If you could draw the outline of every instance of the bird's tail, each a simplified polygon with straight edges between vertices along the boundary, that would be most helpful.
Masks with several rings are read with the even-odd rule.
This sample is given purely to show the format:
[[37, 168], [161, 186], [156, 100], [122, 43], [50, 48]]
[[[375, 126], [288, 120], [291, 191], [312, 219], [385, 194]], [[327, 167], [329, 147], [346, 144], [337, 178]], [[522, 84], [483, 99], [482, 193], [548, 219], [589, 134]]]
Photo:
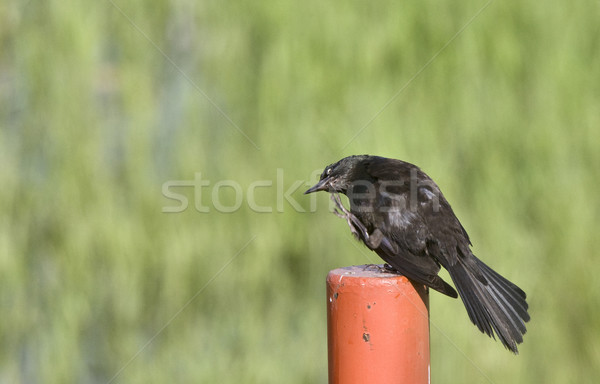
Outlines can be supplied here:
[[471, 321], [484, 333], [493, 338], [495, 333], [505, 347], [518, 355], [517, 344], [522, 343], [526, 328], [525, 323], [530, 320], [525, 292], [515, 285], [497, 273], [473, 255], [459, 258], [458, 262], [448, 268], [451, 277], [465, 306]]

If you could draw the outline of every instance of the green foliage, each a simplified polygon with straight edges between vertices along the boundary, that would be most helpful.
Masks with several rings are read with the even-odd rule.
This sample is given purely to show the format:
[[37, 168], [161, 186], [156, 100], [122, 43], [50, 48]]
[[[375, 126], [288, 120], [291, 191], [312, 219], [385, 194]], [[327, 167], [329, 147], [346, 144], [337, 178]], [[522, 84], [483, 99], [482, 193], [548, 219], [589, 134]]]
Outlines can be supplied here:
[[[284, 383], [326, 382], [327, 373], [324, 279], [328, 270], [339, 266], [377, 262], [377, 257], [352, 240], [344, 223], [328, 213], [327, 196], [316, 196], [316, 209], [302, 193], [313, 172], [348, 154], [371, 153], [416, 162], [438, 182], [471, 236], [476, 254], [529, 293], [532, 320], [518, 358], [480, 334], [469, 322], [461, 303], [432, 293], [432, 378], [440, 383], [535, 383], [592, 383], [600, 374], [600, 279], [595, 278], [599, 215], [598, 180], [600, 165], [600, 4], [596, 2], [492, 2], [479, 14], [486, 1], [281, 2], [221, 1], [99, 1], [73, 2], [5, 0], [0, 7], [0, 297], [0, 382], [27, 383], [143, 383], [153, 382]], [[161, 212], [177, 203], [163, 196], [163, 183], [173, 180], [193, 180], [196, 173], [211, 185], [196, 190], [208, 213], [197, 212], [192, 187], [172, 188], [190, 199], [187, 211], [180, 213]], [[229, 214], [215, 206], [214, 190], [222, 207], [236, 206], [236, 195], [231, 187], [214, 188], [223, 179], [240, 186], [243, 196], [240, 208]], [[248, 205], [248, 188], [259, 179], [273, 184], [255, 188], [255, 203], [272, 211], [260, 213]]]

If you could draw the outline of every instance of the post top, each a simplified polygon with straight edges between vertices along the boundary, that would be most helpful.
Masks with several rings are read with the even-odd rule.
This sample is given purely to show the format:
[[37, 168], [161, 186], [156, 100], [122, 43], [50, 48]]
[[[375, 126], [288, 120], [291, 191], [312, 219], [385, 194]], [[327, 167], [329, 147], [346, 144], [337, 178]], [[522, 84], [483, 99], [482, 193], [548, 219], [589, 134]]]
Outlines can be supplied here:
[[343, 267], [337, 268], [330, 271], [329, 274], [330, 277], [335, 276], [346, 277], [369, 278], [397, 278], [401, 277], [406, 279], [405, 277], [397, 273], [395, 273], [387, 269], [381, 264], [370, 264], [366, 265], [359, 265]]

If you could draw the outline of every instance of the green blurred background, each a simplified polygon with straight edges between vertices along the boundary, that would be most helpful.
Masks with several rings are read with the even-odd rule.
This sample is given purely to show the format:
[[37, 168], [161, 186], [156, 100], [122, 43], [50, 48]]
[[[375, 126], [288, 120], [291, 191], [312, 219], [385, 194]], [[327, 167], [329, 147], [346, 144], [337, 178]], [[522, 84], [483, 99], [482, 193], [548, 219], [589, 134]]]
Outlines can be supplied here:
[[[532, 319], [518, 358], [478, 332], [470, 323], [461, 302], [431, 294], [432, 380], [436, 383], [594, 383], [600, 375], [600, 281], [597, 277], [597, 236], [600, 213], [598, 180], [600, 164], [600, 7], [599, 1], [508, 2], [471, 0], [258, 2], [252, 1], [3, 1], [0, 5], [0, 308], [0, 383], [324, 383], [327, 377], [325, 298], [325, 275], [338, 266], [380, 262], [376, 255], [352, 239], [345, 223], [328, 212], [327, 195], [302, 196], [316, 171], [346, 155], [367, 153], [403, 159], [418, 164], [437, 181], [471, 236], [476, 254], [528, 292]], [[209, 187], [172, 187], [190, 201], [182, 213], [163, 213], [178, 203], [162, 195], [165, 182], [193, 179], [198, 172]], [[249, 206], [248, 188], [258, 181], [253, 201], [273, 212], [257, 212]], [[193, 207], [200, 204], [210, 210], [203, 213]]]

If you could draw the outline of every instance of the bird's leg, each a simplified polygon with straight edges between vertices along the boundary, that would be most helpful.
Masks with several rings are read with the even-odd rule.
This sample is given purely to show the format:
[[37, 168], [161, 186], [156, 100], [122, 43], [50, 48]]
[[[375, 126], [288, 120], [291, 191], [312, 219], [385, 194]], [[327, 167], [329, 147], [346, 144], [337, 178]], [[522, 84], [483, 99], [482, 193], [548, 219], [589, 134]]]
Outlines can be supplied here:
[[365, 227], [356, 216], [346, 209], [343, 205], [339, 196], [340, 195], [334, 192], [331, 196], [332, 201], [335, 203], [336, 207], [334, 210], [334, 214], [335, 214], [339, 217], [344, 218], [347, 222], [350, 228], [353, 235], [359, 240], [361, 233], [364, 238], [368, 238], [368, 233]]
[[355, 216], [351, 213], [342, 205], [340, 197], [337, 193], [332, 193], [331, 198], [336, 206], [334, 209], [333, 213], [337, 216], [346, 220], [350, 228], [352, 234], [358, 239], [360, 238], [359, 234], [354, 224], [355, 219], [356, 220]]
[[360, 238], [359, 231], [362, 236], [366, 245], [372, 250], [373, 250], [379, 247], [383, 238], [383, 233], [379, 229], [375, 229], [370, 236], [366, 228], [358, 218], [344, 207], [338, 194], [332, 192], [331, 197], [336, 206], [333, 213], [340, 217], [346, 219], [351, 231], [356, 238]]

